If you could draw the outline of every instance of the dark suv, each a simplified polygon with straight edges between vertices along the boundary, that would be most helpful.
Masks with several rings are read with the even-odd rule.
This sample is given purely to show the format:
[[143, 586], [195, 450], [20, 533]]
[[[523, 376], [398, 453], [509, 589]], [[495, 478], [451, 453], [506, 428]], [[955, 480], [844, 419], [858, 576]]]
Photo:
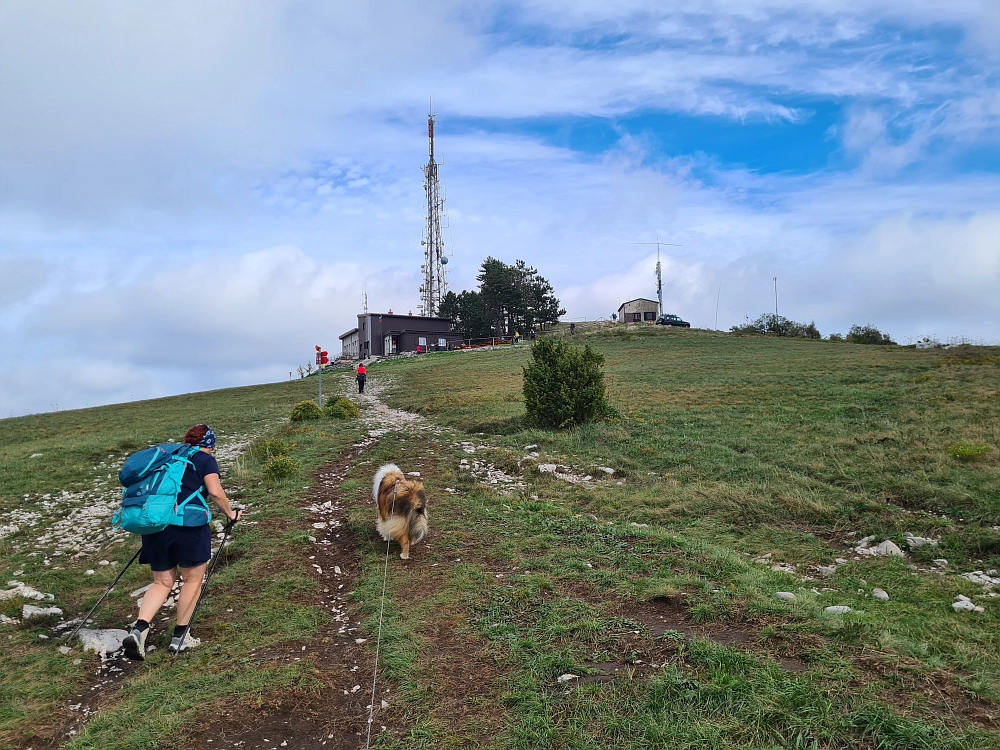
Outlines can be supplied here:
[[690, 323], [683, 320], [678, 315], [666, 314], [659, 317], [656, 321], [656, 325], [663, 325], [690, 328]]

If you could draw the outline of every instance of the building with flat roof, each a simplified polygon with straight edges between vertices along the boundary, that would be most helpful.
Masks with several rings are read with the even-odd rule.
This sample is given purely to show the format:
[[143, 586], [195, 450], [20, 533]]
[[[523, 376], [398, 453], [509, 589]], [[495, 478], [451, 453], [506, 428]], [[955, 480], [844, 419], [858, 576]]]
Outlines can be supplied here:
[[635, 322], [648, 322], [655, 323], [658, 313], [659, 307], [657, 301], [642, 298], [638, 298], [624, 303], [618, 308], [618, 314], [619, 320], [626, 323]]
[[367, 313], [358, 315], [358, 326], [340, 336], [344, 356], [354, 359], [365, 359], [369, 357], [416, 351], [446, 351], [462, 341], [462, 333], [452, 331], [452, 319], [436, 317], [394, 314], [390, 311], [386, 313]]

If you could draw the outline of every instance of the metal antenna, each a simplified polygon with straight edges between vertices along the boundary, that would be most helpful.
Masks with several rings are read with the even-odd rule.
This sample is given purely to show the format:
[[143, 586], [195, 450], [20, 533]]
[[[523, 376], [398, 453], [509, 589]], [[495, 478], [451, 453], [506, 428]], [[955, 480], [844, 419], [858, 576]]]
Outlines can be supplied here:
[[657, 245], [657, 260], [655, 272], [657, 281], [657, 293], [659, 309], [659, 316], [663, 317], [662, 282], [661, 266], [660, 257], [660, 245], [673, 246], [682, 246], [674, 243], [659, 242], [658, 235], [656, 242], [631, 242], [628, 244], [647, 245]]
[[423, 284], [420, 288], [422, 314], [426, 316], [436, 316], [441, 300], [447, 292], [447, 260], [445, 256], [441, 220], [444, 210], [444, 199], [439, 180], [438, 165], [435, 160], [434, 147], [434, 129], [436, 113], [433, 112], [433, 103], [431, 98], [428, 116], [429, 162], [422, 168], [424, 176], [424, 184], [426, 195], [426, 222], [422, 243], [424, 250], [424, 261], [421, 267], [423, 274]]

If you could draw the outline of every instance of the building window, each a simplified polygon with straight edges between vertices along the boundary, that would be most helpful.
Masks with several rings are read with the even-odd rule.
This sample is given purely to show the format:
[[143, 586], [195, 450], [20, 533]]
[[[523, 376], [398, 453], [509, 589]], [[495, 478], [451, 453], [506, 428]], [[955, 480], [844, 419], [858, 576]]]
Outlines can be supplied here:
[[644, 312], [643, 315], [644, 320], [649, 321], [655, 320], [655, 313], [653, 312]]
[[418, 337], [418, 345], [426, 347], [427, 343], [427, 338], [425, 337]]
[[442, 347], [446, 347], [447, 345], [447, 339], [445, 338], [438, 338], [437, 342], [438, 346]]

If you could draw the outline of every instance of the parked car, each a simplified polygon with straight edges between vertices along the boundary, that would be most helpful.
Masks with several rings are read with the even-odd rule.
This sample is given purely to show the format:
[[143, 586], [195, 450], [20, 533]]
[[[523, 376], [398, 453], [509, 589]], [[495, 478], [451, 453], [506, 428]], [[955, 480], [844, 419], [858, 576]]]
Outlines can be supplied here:
[[690, 323], [683, 320], [678, 315], [668, 314], [664, 314], [656, 320], [656, 325], [663, 325], [690, 328]]

